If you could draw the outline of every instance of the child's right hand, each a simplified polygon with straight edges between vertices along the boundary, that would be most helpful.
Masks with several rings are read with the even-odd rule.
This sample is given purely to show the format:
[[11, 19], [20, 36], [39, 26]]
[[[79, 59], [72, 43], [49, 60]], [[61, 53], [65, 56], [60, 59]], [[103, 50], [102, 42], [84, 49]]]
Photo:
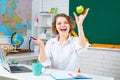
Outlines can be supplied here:
[[[35, 44], [41, 47], [44, 47], [44, 42], [39, 38], [39, 36], [35, 35], [35, 39], [32, 39], [32, 41]], [[36, 40], [35, 39], [36, 39]]]

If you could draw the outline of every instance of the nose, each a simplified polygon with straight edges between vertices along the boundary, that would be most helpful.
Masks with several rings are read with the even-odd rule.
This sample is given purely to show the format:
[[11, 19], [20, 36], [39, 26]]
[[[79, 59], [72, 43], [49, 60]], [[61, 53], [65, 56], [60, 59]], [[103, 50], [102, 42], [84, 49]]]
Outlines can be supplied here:
[[64, 27], [65, 25], [65, 23], [63, 23], [60, 25]]

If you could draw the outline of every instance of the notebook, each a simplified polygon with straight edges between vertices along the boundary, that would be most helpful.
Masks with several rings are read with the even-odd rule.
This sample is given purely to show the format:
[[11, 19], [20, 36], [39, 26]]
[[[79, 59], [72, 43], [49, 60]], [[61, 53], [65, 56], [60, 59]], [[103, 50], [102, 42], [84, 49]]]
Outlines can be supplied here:
[[14, 64], [13, 66], [13, 64], [9, 64], [6, 56], [6, 52], [1, 48], [0, 49], [0, 58], [2, 63], [1, 64], [3, 67], [4, 68], [8, 71], [12, 73], [19, 73], [28, 72], [32, 72], [32, 70], [24, 66], [19, 66]]
[[[72, 75], [72, 73], [64, 72], [65, 73], [61, 72], [57, 73], [58, 72], [54, 73], [50, 73], [49, 75], [56, 80], [93, 80], [92, 77], [87, 76], [80, 74], [73, 73]], [[73, 74], [74, 74], [74, 75], [73, 76]]]

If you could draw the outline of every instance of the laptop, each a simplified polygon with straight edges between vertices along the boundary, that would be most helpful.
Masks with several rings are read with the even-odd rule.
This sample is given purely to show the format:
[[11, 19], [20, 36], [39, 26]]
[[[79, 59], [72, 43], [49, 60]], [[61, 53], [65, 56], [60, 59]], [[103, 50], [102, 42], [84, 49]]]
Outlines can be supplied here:
[[14, 64], [14, 65], [9, 63], [6, 56], [6, 51], [5, 53], [4, 49], [0, 48], [0, 54], [1, 64], [3, 67], [3, 68], [12, 73], [19, 73], [28, 72], [32, 72], [32, 70], [24, 66], [19, 66]]

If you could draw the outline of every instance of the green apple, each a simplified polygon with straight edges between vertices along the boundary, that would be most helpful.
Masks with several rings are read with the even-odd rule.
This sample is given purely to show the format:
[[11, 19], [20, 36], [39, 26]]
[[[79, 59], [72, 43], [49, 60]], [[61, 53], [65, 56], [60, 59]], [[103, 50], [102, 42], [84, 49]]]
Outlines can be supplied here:
[[84, 12], [84, 6], [81, 5], [76, 7], [76, 11], [79, 15], [80, 14]]

